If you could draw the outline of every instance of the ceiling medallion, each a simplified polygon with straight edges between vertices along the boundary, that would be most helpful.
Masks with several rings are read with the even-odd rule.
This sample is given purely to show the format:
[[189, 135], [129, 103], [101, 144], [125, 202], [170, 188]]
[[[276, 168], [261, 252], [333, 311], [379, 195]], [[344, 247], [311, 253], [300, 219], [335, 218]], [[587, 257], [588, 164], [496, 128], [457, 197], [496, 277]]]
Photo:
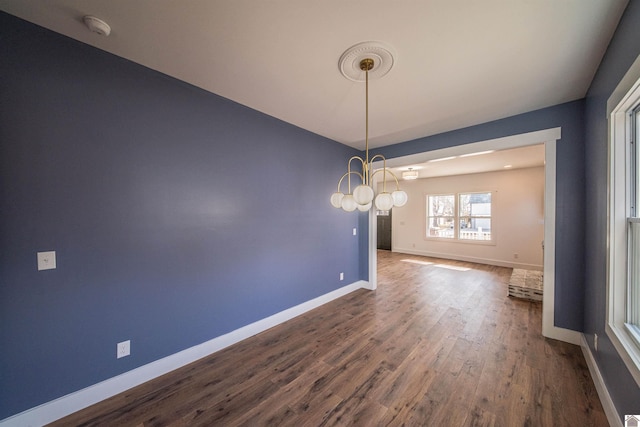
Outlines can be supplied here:
[[389, 46], [380, 42], [363, 42], [353, 46], [345, 51], [340, 58], [339, 63], [340, 70], [343, 76], [352, 81], [361, 82], [365, 81], [365, 74], [363, 74], [360, 64], [364, 59], [372, 59], [374, 62], [373, 68], [370, 69], [368, 75], [369, 80], [374, 80], [382, 77], [388, 73], [392, 68], [394, 64], [394, 56], [393, 49]]

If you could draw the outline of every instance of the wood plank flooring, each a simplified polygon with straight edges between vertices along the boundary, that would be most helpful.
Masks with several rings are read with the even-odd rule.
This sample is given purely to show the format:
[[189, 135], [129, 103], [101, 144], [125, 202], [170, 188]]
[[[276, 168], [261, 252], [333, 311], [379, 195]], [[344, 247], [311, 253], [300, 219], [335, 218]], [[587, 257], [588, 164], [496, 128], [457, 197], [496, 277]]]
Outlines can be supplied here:
[[541, 337], [541, 304], [506, 297], [511, 269], [378, 251], [378, 288], [375, 292], [359, 290], [233, 346], [53, 423], [57, 426], [81, 425], [86, 426], [331, 426], [336, 425], [377, 426], [608, 426], [607, 421], [579, 347]]

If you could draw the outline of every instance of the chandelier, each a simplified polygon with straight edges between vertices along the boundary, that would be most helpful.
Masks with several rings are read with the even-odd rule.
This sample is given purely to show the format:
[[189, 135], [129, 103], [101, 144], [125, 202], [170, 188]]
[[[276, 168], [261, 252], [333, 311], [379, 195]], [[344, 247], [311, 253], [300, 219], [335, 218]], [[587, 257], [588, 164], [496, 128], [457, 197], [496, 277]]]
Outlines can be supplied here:
[[409, 170], [402, 172], [402, 178], [405, 180], [414, 180], [419, 178], [419, 172], [415, 170], [412, 169], [414, 168], [408, 168], [408, 169]]
[[[332, 194], [330, 200], [333, 207], [349, 212], [357, 210], [362, 211], [368, 211], [374, 204], [377, 210], [387, 211], [394, 207], [400, 207], [405, 205], [408, 199], [406, 192], [401, 190], [396, 175], [386, 167], [386, 159], [383, 155], [378, 154], [369, 159], [369, 92], [369, 73], [377, 66], [378, 75], [384, 75], [389, 71], [393, 63], [393, 57], [387, 47], [374, 42], [366, 42], [354, 46], [346, 51], [341, 57], [340, 64], [343, 75], [352, 80], [359, 81], [354, 74], [354, 69], [364, 71], [365, 77], [365, 157], [354, 156], [349, 159], [346, 172], [338, 182], [337, 191]], [[382, 191], [376, 195], [373, 186], [374, 182], [373, 178], [377, 173], [382, 173]], [[387, 192], [387, 173], [395, 182], [395, 191]], [[382, 161], [383, 167], [374, 171], [373, 164], [376, 160]], [[346, 185], [346, 193], [341, 192], [342, 184]], [[354, 187], [352, 192], [352, 183]]]

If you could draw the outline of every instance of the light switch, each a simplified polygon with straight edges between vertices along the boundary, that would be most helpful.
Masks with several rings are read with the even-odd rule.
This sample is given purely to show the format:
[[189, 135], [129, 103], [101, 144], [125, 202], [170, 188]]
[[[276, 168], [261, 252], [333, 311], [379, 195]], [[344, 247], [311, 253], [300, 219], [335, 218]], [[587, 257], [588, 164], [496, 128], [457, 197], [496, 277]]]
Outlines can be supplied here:
[[357, 228], [353, 228], [353, 235], [356, 236], [357, 234]]
[[37, 260], [38, 270], [42, 270], [55, 269], [56, 267], [56, 256], [55, 251], [49, 251], [45, 252], [37, 252]]

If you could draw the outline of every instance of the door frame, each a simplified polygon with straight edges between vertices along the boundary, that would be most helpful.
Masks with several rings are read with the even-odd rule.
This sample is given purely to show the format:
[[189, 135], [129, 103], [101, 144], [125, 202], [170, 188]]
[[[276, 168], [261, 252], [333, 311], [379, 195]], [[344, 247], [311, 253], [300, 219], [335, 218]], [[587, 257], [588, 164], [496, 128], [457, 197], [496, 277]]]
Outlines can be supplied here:
[[[561, 136], [561, 127], [537, 131], [477, 142], [409, 155], [385, 160], [388, 167], [399, 167], [419, 163], [423, 163], [431, 159], [462, 155], [482, 151], [515, 148], [533, 145], [544, 144], [545, 148], [544, 241], [543, 270], [544, 269], [542, 331], [543, 336], [579, 345], [580, 341], [580, 333], [572, 330], [556, 327], [554, 322], [555, 312], [555, 247], [556, 205], [556, 145]], [[368, 282], [366, 287], [371, 290], [375, 290], [377, 286], [377, 223], [374, 210], [369, 210], [368, 249]], [[374, 168], [382, 167], [382, 162], [376, 162]]]
[[[392, 224], [393, 210], [389, 210], [387, 215], [378, 215], [377, 213], [377, 209], [374, 209], [374, 213], [376, 213], [374, 216], [376, 223], [376, 230], [377, 238], [379, 235], [377, 234], [380, 230], [380, 220], [381, 216], [384, 217], [388, 217], [389, 223], [389, 249], [387, 250], [391, 251], [392, 249]], [[376, 249], [380, 249], [378, 247], [379, 242], [377, 240], [379, 239], [376, 239]]]

